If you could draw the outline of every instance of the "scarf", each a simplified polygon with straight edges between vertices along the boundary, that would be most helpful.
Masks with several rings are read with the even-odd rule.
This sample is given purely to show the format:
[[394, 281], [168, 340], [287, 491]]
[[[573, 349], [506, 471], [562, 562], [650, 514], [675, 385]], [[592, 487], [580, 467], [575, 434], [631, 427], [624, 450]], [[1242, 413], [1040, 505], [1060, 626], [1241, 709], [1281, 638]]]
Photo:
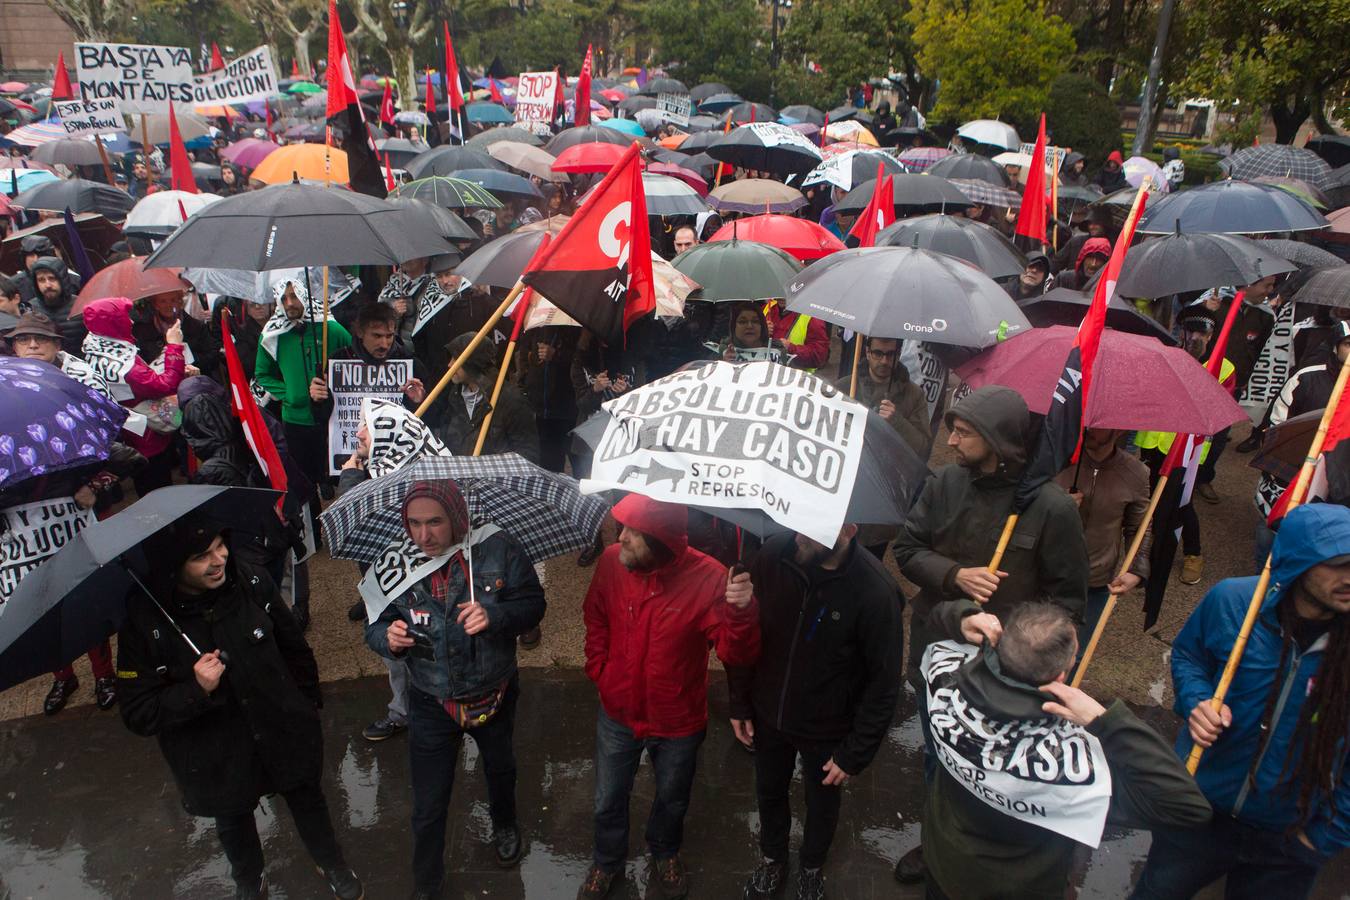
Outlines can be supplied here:
[[134, 343], [115, 338], [88, 333], [83, 339], [82, 346], [84, 361], [95, 376], [105, 384], [104, 392], [117, 402], [132, 401], [134, 394], [126, 379], [137, 361], [137, 348]]
[[[272, 292], [275, 305], [273, 316], [264, 324], [258, 343], [273, 359], [277, 359], [277, 346], [282, 336], [310, 324], [317, 324], [323, 320], [322, 311], [315, 308], [308, 289], [303, 278], [288, 277], [273, 284]], [[296, 295], [305, 306], [305, 314], [299, 319], [291, 319], [286, 313], [283, 300], [288, 285], [294, 287]], [[330, 315], [326, 321], [333, 321]]]

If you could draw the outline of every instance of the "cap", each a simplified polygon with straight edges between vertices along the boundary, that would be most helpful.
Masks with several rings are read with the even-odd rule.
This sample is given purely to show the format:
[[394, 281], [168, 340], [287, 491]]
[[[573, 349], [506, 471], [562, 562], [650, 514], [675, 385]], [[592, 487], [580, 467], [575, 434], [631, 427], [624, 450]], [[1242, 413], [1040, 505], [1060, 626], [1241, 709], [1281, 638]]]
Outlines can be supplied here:
[[457, 253], [450, 252], [433, 256], [428, 264], [428, 270], [433, 274], [438, 274], [452, 270], [458, 266], [462, 261], [462, 257]]
[[25, 254], [37, 253], [41, 255], [51, 255], [54, 251], [54, 245], [50, 238], [44, 235], [28, 235], [23, 238], [21, 242], [21, 252]]
[[5, 333], [5, 337], [12, 338], [22, 335], [38, 335], [60, 340], [61, 336], [51, 319], [47, 316], [40, 313], [29, 312], [20, 316], [16, 324]]

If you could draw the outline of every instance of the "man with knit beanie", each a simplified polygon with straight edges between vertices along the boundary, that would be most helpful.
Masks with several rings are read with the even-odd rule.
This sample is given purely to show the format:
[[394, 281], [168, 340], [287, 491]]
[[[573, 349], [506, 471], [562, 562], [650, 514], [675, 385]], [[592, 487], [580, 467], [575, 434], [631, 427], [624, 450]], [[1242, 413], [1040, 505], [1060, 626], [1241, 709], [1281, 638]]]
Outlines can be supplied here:
[[467, 504], [456, 482], [448, 480], [414, 482], [404, 499], [402, 515], [409, 542], [421, 556], [419, 579], [394, 599], [366, 629], [366, 643], [385, 658], [406, 660], [409, 668], [409, 729], [412, 796], [414, 900], [429, 900], [441, 896], [445, 870], [444, 853], [448, 809], [460, 746], [465, 733], [473, 737], [483, 760], [498, 865], [512, 867], [520, 860], [522, 845], [515, 807], [516, 766], [513, 748], [513, 720], [519, 691], [516, 655], [516, 636], [538, 625], [545, 612], [544, 593], [530, 559], [516, 539], [491, 524], [472, 529]]

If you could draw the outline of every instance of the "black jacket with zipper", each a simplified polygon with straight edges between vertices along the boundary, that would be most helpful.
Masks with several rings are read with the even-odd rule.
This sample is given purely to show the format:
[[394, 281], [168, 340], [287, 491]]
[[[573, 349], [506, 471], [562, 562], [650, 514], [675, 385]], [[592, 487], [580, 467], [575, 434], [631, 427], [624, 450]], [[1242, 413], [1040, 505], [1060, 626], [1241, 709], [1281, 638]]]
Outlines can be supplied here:
[[894, 580], [877, 559], [853, 542], [844, 563], [836, 570], [805, 570], [794, 562], [796, 536], [786, 533], [766, 539], [750, 570], [759, 607], [762, 649], [759, 662], [749, 669], [727, 666], [732, 718], [756, 720], [803, 742], [834, 745], [833, 760], [846, 772], [856, 776], [872, 762], [891, 723], [899, 695], [903, 646], [903, 596]]

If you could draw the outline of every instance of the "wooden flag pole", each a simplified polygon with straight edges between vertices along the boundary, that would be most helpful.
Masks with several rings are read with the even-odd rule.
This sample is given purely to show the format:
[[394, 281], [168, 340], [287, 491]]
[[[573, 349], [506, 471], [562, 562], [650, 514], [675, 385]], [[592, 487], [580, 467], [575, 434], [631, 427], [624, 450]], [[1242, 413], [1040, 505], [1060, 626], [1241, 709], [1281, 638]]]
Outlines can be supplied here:
[[518, 280], [505, 299], [473, 337], [465, 349], [450, 365], [445, 373], [415, 411], [415, 415], [420, 419], [449, 384], [453, 376], [462, 366], [476, 348], [492, 330], [524, 289], [524, 283]]
[[864, 337], [859, 333], [855, 332], [855, 346], [853, 356], [853, 365], [849, 395], [851, 399], [856, 399], [859, 377], [859, 368]]
[[152, 184], [152, 170], [149, 147], [147, 114], [141, 112], [140, 117], [142, 143], [142, 157], [146, 173], [145, 177], [146, 191], [148, 195]]
[[481, 425], [472, 455], [476, 457], [481, 455], [501, 391], [508, 373], [523, 325], [529, 313], [529, 307], [533, 305], [535, 294], [529, 291], [521, 301], [523, 308], [518, 311], [511, 337], [505, 350], [491, 397], [488, 410]]
[[102, 140], [99, 136], [95, 135], [94, 142], [98, 150], [102, 166], [107, 183], [110, 187], [116, 187], [116, 183], [108, 154]]
[[[1224, 700], [1237, 670], [1270, 582], [1272, 560], [1268, 554], [1238, 635], [1229, 656], [1212, 700], [1212, 708], [1216, 713], [1221, 712]], [[1314, 470], [1322, 450], [1331, 421], [1342, 399], [1350, 372], [1350, 366], [1342, 365], [1338, 376], [1307, 455], [1292, 487], [1286, 515], [1303, 502]], [[1187, 760], [1187, 770], [1194, 775], [1205, 749], [1195, 743]]]
[[999, 539], [994, 553], [987, 567], [990, 573], [996, 574], [1009, 542], [1014, 529], [1019, 518], [1018, 514], [1014, 513], [1009, 515]]

